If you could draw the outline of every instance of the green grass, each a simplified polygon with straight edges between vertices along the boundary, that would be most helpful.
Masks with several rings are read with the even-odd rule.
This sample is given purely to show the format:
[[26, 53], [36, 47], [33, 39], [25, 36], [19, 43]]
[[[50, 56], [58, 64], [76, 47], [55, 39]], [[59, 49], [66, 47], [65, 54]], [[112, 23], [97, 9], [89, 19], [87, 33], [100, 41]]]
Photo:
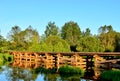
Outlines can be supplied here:
[[[77, 67], [75, 67], [68, 65], [63, 65], [65, 66], [61, 66], [58, 70], [58, 72], [62, 77], [62, 75], [65, 76], [78, 75], [82, 75], [80, 76], [84, 75], [84, 71], [81, 69]], [[41, 73], [46, 73], [44, 74], [49, 73], [57, 73], [57, 68], [55, 68], [47, 69], [43, 67], [39, 67], [35, 69], [35, 72], [36, 74]]]
[[107, 70], [109, 71], [105, 71], [100, 74], [100, 79], [103, 81], [120, 81], [120, 70]]
[[13, 61], [13, 55], [11, 55], [7, 53], [0, 53], [0, 66], [3, 65], [7, 64]]
[[76, 74], [83, 75], [84, 73], [85, 72], [81, 69], [77, 67], [75, 67], [68, 65], [63, 65], [65, 66], [61, 66], [58, 70], [59, 73], [65, 75], [72, 75]]

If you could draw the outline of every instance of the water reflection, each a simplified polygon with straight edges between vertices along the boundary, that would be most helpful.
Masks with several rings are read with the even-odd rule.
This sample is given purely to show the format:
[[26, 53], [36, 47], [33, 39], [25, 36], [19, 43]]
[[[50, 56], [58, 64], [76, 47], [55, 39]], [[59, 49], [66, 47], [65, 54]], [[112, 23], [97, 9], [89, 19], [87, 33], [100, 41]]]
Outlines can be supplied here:
[[[93, 77], [95, 74], [94, 69], [93, 71], [92, 65], [90, 64], [87, 65], [91, 65], [91, 66], [84, 68], [85, 69], [86, 69], [85, 75], [83, 76], [77, 75], [67, 76], [69, 75], [65, 76], [67, 75], [52, 74], [46, 73], [47, 74], [43, 73], [37, 73], [35, 68], [40, 67], [49, 68], [51, 68], [49, 67], [54, 68], [50, 66], [61, 66], [60, 64], [64, 65], [62, 64], [64, 63], [60, 62], [59, 65], [55, 64], [57, 62], [51, 63], [53, 62], [49, 63], [48, 62], [44, 63], [42, 60], [44, 60], [43, 58], [41, 61], [36, 60], [32, 59], [34, 60], [30, 59], [32, 60], [28, 59], [24, 59], [16, 58], [13, 63], [9, 63], [1, 64], [0, 69], [0, 81], [93, 81], [89, 79], [93, 79]], [[68, 62], [69, 65], [69, 60], [65, 61]], [[85, 78], [87, 79], [84, 79]]]
[[[76, 75], [69, 76], [56, 74], [42, 73], [37, 73], [36, 70], [37, 67], [42, 67], [47, 68], [50, 66], [46, 64], [48, 63], [45, 64], [41, 62], [33, 60], [28, 60], [14, 59], [14, 62], [9, 64], [10, 65], [5, 65], [0, 67], [0, 81], [2, 80], [3, 81], [3, 80], [6, 81], [94, 81], [92, 80], [94, 77], [97, 78], [96, 76], [98, 76], [99, 75], [101, 71], [99, 69], [93, 70], [94, 69], [92, 63], [88, 62], [90, 63], [86, 65], [89, 65], [85, 68], [83, 69], [87, 71], [85, 72], [84, 76]], [[59, 66], [61, 66], [60, 64]]]
[[47, 74], [41, 73], [37, 74], [35, 73], [35, 69], [25, 69], [17, 67], [3, 66], [1, 67], [2, 70], [0, 72], [1, 72], [0, 75], [0, 80], [9, 81], [91, 81], [93, 80], [88, 80], [82, 79], [79, 75], [67, 76], [68, 77], [64, 76], [60, 76], [59, 74]]
[[15, 67], [17, 68], [12, 67], [2, 66], [2, 73], [0, 75], [4, 76], [3, 75], [6, 77], [1, 77], [1, 79], [5, 79], [5, 81], [35, 81], [36, 77], [35, 75], [34, 77], [30, 70], [26, 69], [19, 68]]

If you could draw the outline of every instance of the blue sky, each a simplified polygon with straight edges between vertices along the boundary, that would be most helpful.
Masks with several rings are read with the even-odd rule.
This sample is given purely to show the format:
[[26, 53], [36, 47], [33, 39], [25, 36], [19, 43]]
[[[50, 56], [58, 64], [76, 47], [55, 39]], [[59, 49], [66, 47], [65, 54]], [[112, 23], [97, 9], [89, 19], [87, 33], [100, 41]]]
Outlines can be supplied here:
[[76, 22], [79, 24], [81, 31], [85, 30], [86, 28], [90, 28], [92, 34], [96, 34], [98, 33], [98, 29], [100, 26], [107, 25], [112, 25], [114, 30], [118, 32], [120, 32], [120, 0], [0, 0], [0, 30], [2, 35], [5, 36], [6, 36], [13, 26], [18, 25], [23, 30], [29, 26], [30, 25], [35, 29], [37, 29], [41, 36], [44, 33], [46, 26], [47, 25], [49, 21], [54, 21], [57, 26], [61, 28], [64, 24], [65, 22], [72, 21]]

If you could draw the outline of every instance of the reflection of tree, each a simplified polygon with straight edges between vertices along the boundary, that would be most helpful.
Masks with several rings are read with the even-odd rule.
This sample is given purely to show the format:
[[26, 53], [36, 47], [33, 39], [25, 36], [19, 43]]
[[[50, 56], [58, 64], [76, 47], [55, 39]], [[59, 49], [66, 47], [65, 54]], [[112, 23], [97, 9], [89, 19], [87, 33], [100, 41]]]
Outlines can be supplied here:
[[[5, 74], [6, 78], [7, 81], [33, 81], [37, 80], [37, 76], [39, 73], [37, 74], [34, 69], [30, 70], [16, 67], [9, 68], [11, 67], [4, 66], [3, 68], [2, 66], [2, 72]], [[79, 81], [83, 80], [79, 77], [82, 77], [79, 75], [64, 75], [66, 74], [61, 75], [57, 74], [53, 73], [55, 74], [45, 73], [47, 74], [43, 73], [39, 72], [41, 73], [40, 74], [45, 78], [41, 80], [44, 81]]]
[[34, 78], [33, 75], [30, 70], [20, 68], [16, 67], [11, 68], [13, 69], [7, 67], [5, 68], [7, 79], [9, 81], [17, 81], [21, 80], [26, 81], [32, 81], [30, 80], [34, 81], [35, 81], [35, 80], [37, 76], [34, 75]]
[[69, 76], [64, 75], [62, 76], [58, 74], [45, 74], [44, 77], [44, 81], [80, 81], [81, 80], [80, 76], [81, 77], [80, 75], [71, 75], [73, 76], [67, 75]]
[[71, 75], [67, 74], [69, 75], [60, 75], [60, 81], [81, 81], [81, 77], [80, 79], [81, 76], [79, 75]]
[[0, 75], [3, 70], [1, 66], [0, 67]]
[[57, 80], [59, 76], [58, 74], [45, 74], [44, 77], [44, 81], [59, 81]]

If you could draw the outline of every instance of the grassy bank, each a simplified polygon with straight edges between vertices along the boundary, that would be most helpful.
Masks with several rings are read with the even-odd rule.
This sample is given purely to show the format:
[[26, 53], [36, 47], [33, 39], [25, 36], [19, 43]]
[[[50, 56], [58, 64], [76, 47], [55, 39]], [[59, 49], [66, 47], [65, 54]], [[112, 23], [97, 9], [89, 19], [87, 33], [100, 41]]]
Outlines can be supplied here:
[[120, 81], [120, 70], [107, 70], [109, 71], [105, 71], [101, 73], [100, 78], [101, 81]]
[[5, 53], [0, 53], [0, 66], [3, 65], [8, 64], [8, 63], [13, 61], [13, 55], [12, 55]]
[[83, 70], [77, 67], [72, 66], [68, 65], [63, 65], [65, 66], [61, 66], [58, 70], [59, 73], [62, 74], [79, 74], [81, 75], [85, 72]]

